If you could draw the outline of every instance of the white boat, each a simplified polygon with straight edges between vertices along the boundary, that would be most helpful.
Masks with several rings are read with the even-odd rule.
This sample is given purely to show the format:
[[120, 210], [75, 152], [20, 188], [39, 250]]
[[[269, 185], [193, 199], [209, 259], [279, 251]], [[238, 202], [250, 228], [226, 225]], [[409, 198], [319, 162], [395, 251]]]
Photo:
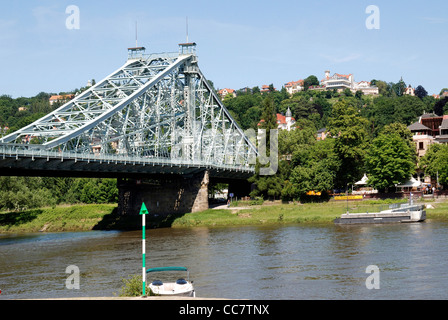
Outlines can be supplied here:
[[179, 278], [174, 282], [165, 282], [157, 279], [153, 281], [148, 285], [150, 289], [154, 294], [164, 296], [178, 296], [195, 297], [195, 291], [193, 286], [193, 282], [189, 280], [189, 273], [187, 267], [158, 267], [156, 268], [151, 268], [146, 270], [147, 273], [159, 272], [172, 271], [182, 271], [187, 272], [187, 281], [183, 278]]
[[340, 224], [351, 224], [372, 223], [377, 224], [381, 223], [410, 222], [421, 222], [425, 221], [426, 217], [425, 205], [416, 205], [412, 204], [404, 204], [399, 207], [381, 211], [379, 212], [351, 213], [342, 214], [340, 218], [334, 220], [335, 223]]

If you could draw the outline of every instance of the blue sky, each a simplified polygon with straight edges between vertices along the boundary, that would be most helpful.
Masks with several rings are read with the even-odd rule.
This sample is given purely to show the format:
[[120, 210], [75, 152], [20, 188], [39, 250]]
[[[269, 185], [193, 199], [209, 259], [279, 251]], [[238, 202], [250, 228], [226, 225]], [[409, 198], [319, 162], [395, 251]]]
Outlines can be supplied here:
[[[382, 1], [372, 0], [326, 1], [277, 1], [195, 1], [143, 1], [25, 0], [19, 1], [1, 0], [0, 8], [0, 94], [29, 97], [41, 92], [54, 92], [67, 91], [84, 86], [88, 79], [101, 80], [123, 64], [127, 56], [127, 48], [135, 45], [135, 22], [138, 22], [139, 45], [145, 46], [148, 52], [177, 52], [178, 44], [186, 40], [186, 16], [189, 24], [189, 41], [196, 41], [200, 68], [208, 79], [213, 81], [216, 88], [235, 88], [259, 86], [273, 83], [278, 90], [287, 82], [302, 79], [315, 74], [320, 80], [327, 69], [333, 73], [354, 74], [355, 81], [378, 79], [396, 83], [402, 76], [405, 82], [414, 86], [423, 85], [429, 94], [439, 93], [441, 89], [448, 86], [446, 59], [447, 53], [448, 1]], [[380, 29], [368, 29], [365, 24], [370, 15], [365, 10], [370, 4], [379, 8]], [[79, 9], [80, 29], [68, 29], [66, 7], [76, 5]]]

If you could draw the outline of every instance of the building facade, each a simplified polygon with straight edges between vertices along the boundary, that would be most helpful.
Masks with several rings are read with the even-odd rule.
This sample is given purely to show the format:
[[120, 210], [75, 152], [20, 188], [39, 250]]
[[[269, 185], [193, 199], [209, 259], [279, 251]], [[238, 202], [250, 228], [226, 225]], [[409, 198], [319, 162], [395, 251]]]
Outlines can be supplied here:
[[[292, 113], [289, 107], [285, 115], [278, 113], [276, 114], [277, 120], [277, 129], [280, 130], [286, 130], [288, 131], [295, 130], [296, 126], [295, 127], [296, 121], [293, 116], [292, 118]], [[258, 127], [260, 127], [264, 121], [263, 119], [258, 123]]]
[[287, 92], [292, 95], [293, 94], [300, 91], [304, 90], [304, 80], [300, 80], [296, 81], [292, 81], [285, 84], [284, 86]]
[[348, 88], [352, 93], [356, 93], [356, 91], [360, 91], [367, 95], [378, 95], [379, 93], [378, 87], [371, 85], [371, 82], [365, 81], [355, 82], [353, 74], [347, 74], [347, 75], [335, 73], [331, 76], [329, 70], [326, 70], [324, 79], [321, 80], [321, 87], [324, 86], [328, 90], [335, 90], [338, 92], [342, 92]]
[[74, 94], [67, 94], [65, 95], [53, 95], [49, 98], [49, 102], [51, 106], [52, 105], [57, 102], [62, 102], [64, 103], [74, 98]]
[[413, 140], [416, 144], [417, 152], [418, 157], [423, 157], [431, 144], [436, 143], [448, 143], [448, 115], [440, 116], [435, 115], [433, 112], [429, 114], [424, 114], [420, 117], [418, 121], [412, 124], [408, 127], [412, 134]]
[[236, 97], [236, 93], [234, 89], [225, 88], [218, 91], [219, 96], [220, 94], [221, 99], [223, 99], [229, 94], [230, 94], [234, 97]]

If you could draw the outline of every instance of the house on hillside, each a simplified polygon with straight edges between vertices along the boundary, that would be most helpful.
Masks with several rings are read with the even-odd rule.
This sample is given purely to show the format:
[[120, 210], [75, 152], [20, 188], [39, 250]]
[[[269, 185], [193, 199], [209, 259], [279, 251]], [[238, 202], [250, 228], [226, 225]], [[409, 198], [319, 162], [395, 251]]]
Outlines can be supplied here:
[[[296, 126], [295, 127], [296, 121], [293, 116], [292, 118], [292, 113], [289, 107], [285, 115], [278, 113], [277, 114], [277, 123], [278, 127], [276, 127], [280, 130], [286, 130], [288, 131], [295, 130]], [[258, 124], [260, 127], [265, 120], [263, 118]]]
[[219, 96], [220, 94], [221, 99], [223, 99], [229, 94], [230, 94], [234, 97], [236, 97], [236, 93], [234, 89], [225, 88], [218, 91]]
[[64, 103], [74, 98], [74, 94], [67, 94], [65, 95], [53, 95], [49, 98], [49, 102], [51, 106], [52, 105], [57, 102], [61, 102]]
[[327, 91], [328, 90], [335, 90], [339, 92], [343, 92], [344, 90], [349, 89], [352, 93], [356, 93], [356, 91], [360, 91], [367, 95], [378, 95], [379, 91], [378, 87], [371, 85], [371, 82], [365, 81], [355, 82], [353, 74], [341, 74], [335, 73], [331, 76], [329, 70], [325, 70], [325, 77], [321, 81], [321, 86], [325, 87]]
[[304, 90], [304, 80], [300, 80], [296, 81], [292, 81], [285, 84], [284, 86], [287, 92], [292, 95], [293, 94], [300, 91]]
[[448, 115], [439, 116], [433, 113], [428, 113], [421, 116], [418, 121], [407, 127], [411, 132], [413, 136], [413, 141], [416, 142], [417, 153], [418, 157], [424, 156], [430, 145], [434, 143], [448, 143]]
[[405, 95], [415, 96], [415, 88], [412, 88], [412, 87], [410, 84], [405, 90], [403, 93]]
[[319, 141], [325, 140], [329, 134], [328, 130], [326, 129], [328, 128], [322, 128], [317, 131], [316, 139]]

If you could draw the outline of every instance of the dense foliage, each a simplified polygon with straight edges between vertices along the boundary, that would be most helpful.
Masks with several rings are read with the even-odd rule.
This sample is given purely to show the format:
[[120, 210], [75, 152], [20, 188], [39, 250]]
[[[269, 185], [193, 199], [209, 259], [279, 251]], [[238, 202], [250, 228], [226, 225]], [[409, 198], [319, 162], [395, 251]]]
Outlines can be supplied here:
[[47, 206], [53, 206], [57, 204], [66, 203], [70, 204], [79, 203], [116, 203], [118, 200], [118, 192], [116, 179], [82, 178], [61, 178], [39, 177], [0, 177], [0, 210], [22, 210]]
[[[285, 114], [289, 107], [297, 123], [297, 129], [292, 131], [278, 131], [279, 164], [275, 175], [260, 175], [259, 170], [262, 165], [257, 162], [257, 173], [250, 180], [256, 186], [251, 195], [265, 198], [306, 199], [309, 191], [320, 192], [323, 198], [334, 189], [345, 190], [347, 186], [361, 178], [364, 173], [368, 173], [371, 185], [384, 190], [408, 178], [416, 169], [415, 147], [407, 126], [416, 121], [423, 112], [433, 112], [440, 115], [448, 112], [448, 98], [436, 99], [428, 94], [422, 86], [416, 87], [416, 96], [404, 95], [406, 85], [402, 79], [396, 83], [372, 80], [378, 86], [380, 95], [376, 97], [363, 95], [360, 90], [354, 94], [348, 90], [343, 92], [307, 90], [290, 95], [285, 88], [276, 91], [273, 85], [269, 85], [269, 91], [261, 93], [258, 87], [237, 91], [237, 96], [228, 95], [222, 100], [242, 129], [267, 129], [267, 138], [271, 129], [277, 128], [276, 112]], [[0, 209], [18, 210], [62, 203], [104, 203], [117, 201], [118, 193], [115, 179], [43, 178], [0, 177]], [[50, 94], [42, 92], [31, 98], [22, 97], [14, 99], [5, 95], [0, 96], [0, 136], [15, 131], [57, 108], [60, 104], [49, 105]], [[440, 181], [448, 185], [448, 147], [435, 145], [420, 162], [419, 166], [432, 176], [438, 174]], [[329, 138], [317, 142], [317, 130], [325, 128]], [[319, 85], [315, 75], [305, 79], [306, 85]], [[269, 137], [267, 143], [267, 153], [269, 153]]]

